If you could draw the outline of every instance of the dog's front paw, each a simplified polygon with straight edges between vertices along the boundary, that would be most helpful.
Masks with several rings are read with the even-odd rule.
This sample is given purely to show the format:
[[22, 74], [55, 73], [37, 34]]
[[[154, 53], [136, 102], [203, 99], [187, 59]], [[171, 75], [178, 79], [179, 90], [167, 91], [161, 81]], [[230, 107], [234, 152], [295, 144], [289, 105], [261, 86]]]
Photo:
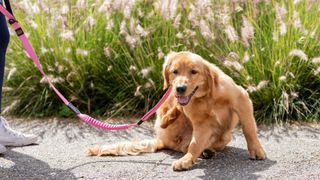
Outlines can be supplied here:
[[180, 159], [173, 162], [172, 167], [174, 171], [180, 171], [190, 169], [193, 165], [194, 163], [191, 158], [186, 158], [184, 157]]
[[266, 153], [260, 144], [252, 146], [251, 145], [248, 149], [250, 154], [250, 159], [255, 160], [264, 160], [266, 157]]

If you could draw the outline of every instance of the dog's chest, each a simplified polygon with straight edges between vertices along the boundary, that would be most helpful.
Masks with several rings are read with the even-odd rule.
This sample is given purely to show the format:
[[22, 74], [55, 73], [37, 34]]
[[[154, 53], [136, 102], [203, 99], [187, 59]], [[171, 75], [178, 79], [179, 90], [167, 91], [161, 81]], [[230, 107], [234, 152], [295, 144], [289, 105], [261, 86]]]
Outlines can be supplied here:
[[183, 111], [186, 115], [186, 116], [191, 118], [191, 117], [207, 115], [210, 112], [211, 108], [209, 103], [204, 100], [193, 100], [186, 106], [184, 106], [182, 107]]

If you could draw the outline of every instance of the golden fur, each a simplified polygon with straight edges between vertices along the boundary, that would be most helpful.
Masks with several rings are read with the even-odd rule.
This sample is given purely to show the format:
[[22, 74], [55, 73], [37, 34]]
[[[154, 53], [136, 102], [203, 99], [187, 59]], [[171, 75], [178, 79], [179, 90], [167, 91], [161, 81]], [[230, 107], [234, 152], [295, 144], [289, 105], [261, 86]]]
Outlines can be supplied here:
[[[126, 142], [113, 145], [90, 148], [87, 149], [87, 155], [134, 155], [145, 152], [154, 152], [165, 148], [186, 153], [183, 157], [172, 164], [173, 170], [183, 170], [191, 168], [203, 151], [207, 149], [215, 151], [222, 151], [230, 141], [232, 129], [240, 122], [247, 142], [250, 158], [255, 159], [265, 159], [266, 155], [257, 137], [255, 120], [253, 114], [253, 106], [248, 94], [242, 87], [235, 84], [233, 80], [214, 65], [208, 62], [199, 56], [190, 52], [172, 52], [166, 58], [163, 68], [164, 88], [171, 86], [175, 90], [157, 112], [157, 117], [155, 125], [156, 136], [154, 140], [147, 140], [135, 142]], [[185, 92], [182, 93], [175, 89], [181, 86], [186, 87]], [[189, 97], [186, 105], [184, 100], [179, 100], [178, 96]]]

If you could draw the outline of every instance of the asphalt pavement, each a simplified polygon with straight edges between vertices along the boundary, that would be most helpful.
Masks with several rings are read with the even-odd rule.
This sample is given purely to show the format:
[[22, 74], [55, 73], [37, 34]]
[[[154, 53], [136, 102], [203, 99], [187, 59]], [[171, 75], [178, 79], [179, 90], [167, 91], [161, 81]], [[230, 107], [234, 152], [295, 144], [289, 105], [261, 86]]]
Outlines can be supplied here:
[[[168, 150], [135, 156], [109, 157], [87, 157], [84, 152], [86, 147], [98, 145], [115, 143], [121, 141], [131, 141], [145, 139], [152, 139], [154, 135], [151, 121], [139, 127], [124, 131], [109, 131], [99, 130], [74, 119], [34, 119], [8, 118], [12, 128], [27, 133], [33, 133], [39, 136], [38, 145], [34, 145], [22, 147], [9, 147], [7, 152], [0, 156], [0, 180], [29, 179], [123, 179], [209, 179], [299, 179], [320, 179], [320, 124], [279, 125], [265, 126], [259, 126], [258, 134], [267, 153], [268, 159], [261, 161], [254, 161], [249, 159], [244, 137], [239, 128], [235, 130], [232, 141], [224, 151], [214, 154], [211, 159], [199, 159], [195, 166], [188, 171], [176, 172], [172, 171], [171, 166], [172, 162], [180, 158], [184, 154]], [[132, 121], [120, 119], [112, 122], [121, 123]]]

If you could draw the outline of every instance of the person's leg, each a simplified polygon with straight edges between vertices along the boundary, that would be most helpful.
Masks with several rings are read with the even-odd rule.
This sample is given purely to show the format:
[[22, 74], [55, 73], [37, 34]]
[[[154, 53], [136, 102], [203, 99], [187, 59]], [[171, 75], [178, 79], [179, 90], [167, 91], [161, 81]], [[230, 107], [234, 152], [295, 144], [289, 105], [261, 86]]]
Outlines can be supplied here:
[[[1, 153], [5, 151], [5, 147], [3, 146], [22, 146], [34, 143], [37, 141], [37, 137], [33, 135], [29, 135], [20, 133], [10, 128], [6, 120], [1, 115], [0, 117], [0, 153]], [[6, 20], [3, 14], [1, 12], [0, 15], [0, 114], [1, 112], [2, 90], [4, 76], [5, 58], [6, 52], [9, 42], [10, 35], [8, 29]]]
[[[1, 111], [2, 94], [2, 90], [4, 75], [5, 60], [5, 56], [8, 44], [9, 44], [9, 40], [10, 36], [8, 29], [6, 20], [3, 14], [1, 12], [0, 14], [0, 113]], [[1, 0], [0, 0], [0, 4], [1, 2]]]
[[[0, 114], [1, 112], [2, 93], [2, 89], [4, 74], [5, 55], [6, 51], [9, 41], [9, 34], [5, 18], [3, 14], [1, 12], [0, 15]], [[0, 154], [5, 152], [6, 150], [5, 145], [4, 147], [1, 143], [0, 146]], [[2, 5], [2, 0], [0, 0], [0, 4]], [[0, 119], [0, 124], [2, 124], [1, 120]]]

